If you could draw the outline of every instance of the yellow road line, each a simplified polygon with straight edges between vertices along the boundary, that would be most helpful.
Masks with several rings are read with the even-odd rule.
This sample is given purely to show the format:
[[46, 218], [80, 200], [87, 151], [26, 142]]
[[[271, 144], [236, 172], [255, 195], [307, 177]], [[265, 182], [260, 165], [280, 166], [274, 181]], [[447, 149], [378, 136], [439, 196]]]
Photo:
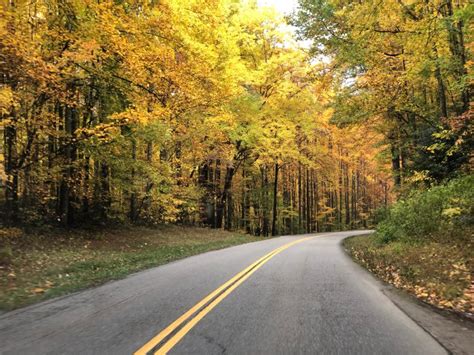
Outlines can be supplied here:
[[222, 285], [203, 299], [154, 337], [141, 348], [134, 353], [136, 355], [145, 355], [157, 345], [177, 329], [181, 325], [189, 319], [202, 308], [200, 312], [186, 324], [157, 350], [154, 354], [165, 354], [183, 338], [195, 325], [227, 296], [248, 278], [257, 270], [276, 255], [288, 248], [296, 244], [312, 238], [313, 237], [307, 237], [289, 243], [270, 252], [240, 272]]
[[154, 346], [160, 342], [182, 323], [185, 321], [207, 303], [215, 297], [227, 287], [253, 267], [263, 260], [276, 251], [274, 250], [257, 261], [233, 277], [199, 302], [166, 328], [137, 351], [136, 350], [135, 355], [143, 355], [150, 351]]

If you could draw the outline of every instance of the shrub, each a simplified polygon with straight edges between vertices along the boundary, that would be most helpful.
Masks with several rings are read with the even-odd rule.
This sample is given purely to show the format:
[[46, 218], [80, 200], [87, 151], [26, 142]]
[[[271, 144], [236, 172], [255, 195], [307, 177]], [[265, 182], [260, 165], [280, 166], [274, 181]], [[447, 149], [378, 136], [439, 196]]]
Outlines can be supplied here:
[[462, 239], [468, 230], [474, 226], [474, 175], [455, 179], [446, 184], [433, 187], [428, 190], [414, 192], [407, 198], [399, 201], [391, 207], [383, 220], [377, 225], [377, 237], [380, 243], [386, 243], [397, 240], [412, 241], [417, 242], [425, 239], [442, 236], [449, 236]]

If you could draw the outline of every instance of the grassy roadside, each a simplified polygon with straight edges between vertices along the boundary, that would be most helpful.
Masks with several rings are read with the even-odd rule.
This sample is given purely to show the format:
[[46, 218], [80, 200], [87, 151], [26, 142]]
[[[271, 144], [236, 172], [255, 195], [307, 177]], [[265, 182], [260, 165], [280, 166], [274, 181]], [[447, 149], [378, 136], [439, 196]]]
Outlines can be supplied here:
[[120, 279], [133, 272], [196, 254], [258, 240], [259, 238], [237, 233], [199, 228], [180, 227], [171, 225], [155, 228], [134, 227], [106, 230], [84, 231], [51, 231], [47, 233], [27, 234], [15, 229], [0, 229], [0, 309], [9, 310], [24, 306], [32, 303], [100, 284], [110, 280]]
[[421, 243], [416, 243], [405, 241], [395, 241], [388, 243], [381, 243], [376, 234], [368, 236], [358, 236], [346, 239], [344, 245], [356, 262], [362, 265], [382, 279], [398, 288], [404, 289], [422, 300], [440, 308], [449, 309], [459, 312], [470, 314], [474, 313], [474, 275], [473, 271], [474, 261], [474, 247], [473, 243], [462, 244], [447, 242], [432, 241]]

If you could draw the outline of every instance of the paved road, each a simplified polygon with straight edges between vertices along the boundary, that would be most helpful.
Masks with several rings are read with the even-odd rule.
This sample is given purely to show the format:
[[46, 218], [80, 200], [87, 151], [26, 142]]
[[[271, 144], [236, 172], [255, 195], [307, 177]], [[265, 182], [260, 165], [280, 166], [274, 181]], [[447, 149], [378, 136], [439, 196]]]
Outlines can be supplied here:
[[[318, 235], [311, 239], [295, 244], [269, 259], [229, 293], [193, 327], [171, 350], [170, 354], [432, 354], [446, 354], [435, 340], [394, 305], [380, 290], [380, 285], [367, 273], [351, 261], [340, 247], [340, 242], [344, 237], [364, 232], [344, 232]], [[130, 354], [140, 348], [198, 302], [242, 270], [276, 248], [302, 238], [301, 236], [287, 236], [202, 254], [139, 273], [125, 279], [59, 299], [5, 314], [0, 319], [0, 348], [2, 354]], [[187, 327], [193, 323], [188, 319]]]

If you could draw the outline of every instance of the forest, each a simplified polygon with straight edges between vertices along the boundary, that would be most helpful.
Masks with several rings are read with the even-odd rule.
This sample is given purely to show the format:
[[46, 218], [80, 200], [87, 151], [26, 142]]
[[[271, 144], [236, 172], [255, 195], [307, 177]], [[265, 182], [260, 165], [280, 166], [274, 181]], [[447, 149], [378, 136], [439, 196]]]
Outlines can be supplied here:
[[[286, 257], [297, 263], [318, 262], [339, 281], [353, 270], [331, 256], [321, 261], [317, 256], [330, 249], [345, 259], [341, 248], [378, 277], [432, 305], [472, 318], [474, 314], [474, 208], [473, 59], [474, 4], [467, 0], [299, 0], [292, 13], [284, 13], [260, 0], [0, 0], [0, 253], [0, 312], [74, 292], [180, 259], [210, 251], [232, 257], [207, 269], [229, 272], [237, 257], [257, 255], [256, 247], [298, 238], [294, 234], [325, 232]], [[341, 235], [327, 232], [356, 230], [359, 235], [336, 242]], [[262, 238], [283, 235], [287, 237], [268, 240]]]
[[[259, 6], [255, 1], [223, 0], [34, 0], [3, 0], [0, 9], [0, 106], [2, 143], [1, 148], [1, 215], [4, 226], [43, 225], [74, 227], [92, 224], [126, 223], [150, 225], [177, 224], [239, 230], [259, 236], [364, 228], [372, 226], [379, 211], [414, 188], [423, 188], [472, 171], [472, 39], [474, 7], [465, 0], [431, 0], [300, 0], [298, 10], [287, 18], [271, 8]], [[303, 39], [312, 41], [311, 49], [301, 45]]]

